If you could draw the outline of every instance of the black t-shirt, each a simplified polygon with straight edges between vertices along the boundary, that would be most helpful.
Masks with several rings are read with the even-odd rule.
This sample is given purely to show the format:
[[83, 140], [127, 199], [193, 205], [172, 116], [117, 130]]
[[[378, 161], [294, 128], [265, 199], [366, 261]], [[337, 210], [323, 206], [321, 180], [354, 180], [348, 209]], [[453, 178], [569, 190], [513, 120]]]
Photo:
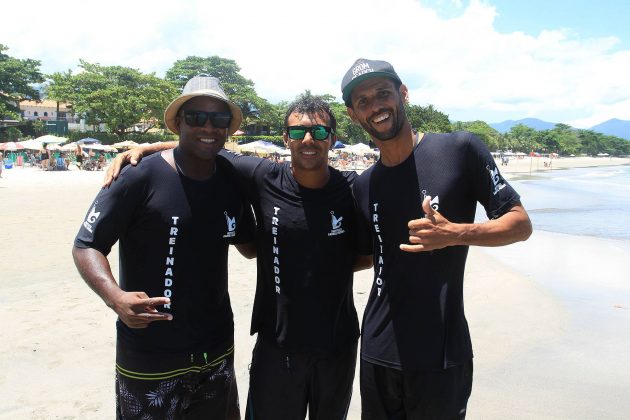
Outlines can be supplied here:
[[160, 307], [159, 310], [172, 313], [174, 320], [151, 323], [146, 329], [131, 329], [119, 320], [117, 324], [119, 342], [135, 350], [160, 353], [174, 353], [194, 351], [214, 352], [224, 350], [225, 344], [233, 342], [233, 318], [227, 286], [227, 256], [229, 243], [252, 242], [254, 233], [253, 221], [249, 205], [245, 204], [234, 179], [233, 170], [225, 159], [218, 157], [215, 174], [208, 181], [195, 181], [177, 173], [160, 155], [156, 154], [143, 159], [137, 168], [123, 170], [119, 179], [97, 195], [75, 240], [75, 246], [82, 248], [93, 248], [107, 255], [116, 241], [119, 240], [120, 269], [119, 282], [122, 289], [128, 291], [144, 291], [149, 297], [166, 296], [171, 298], [170, 307]]
[[358, 322], [352, 294], [353, 268], [356, 252], [356, 240], [355, 236], [356, 210], [350, 187], [356, 176], [354, 172], [340, 172], [330, 167], [330, 181], [322, 189], [311, 189], [300, 186], [294, 178], [289, 164], [278, 164], [264, 159], [221, 152], [222, 156], [228, 157], [243, 179], [255, 212], [258, 233], [257, 238], [258, 271], [256, 295], [252, 318], [251, 333], [278, 344], [289, 352], [330, 352], [356, 342], [358, 335]]
[[374, 281], [364, 316], [362, 332], [362, 358], [373, 363], [396, 368], [413, 369], [440, 369], [459, 364], [472, 358], [472, 347], [463, 304], [463, 279], [468, 246], [453, 246], [430, 252], [410, 253], [399, 250], [399, 244], [408, 243], [408, 221], [423, 217], [422, 203], [425, 196], [432, 196], [432, 206], [453, 223], [473, 223], [477, 202], [483, 205], [490, 219], [498, 218], [519, 202], [520, 197], [501, 176], [492, 157], [481, 140], [472, 134], [463, 132], [451, 134], [426, 134], [406, 161], [394, 167], [386, 167], [380, 161], [360, 175], [353, 187], [360, 211], [361, 235], [372, 235], [372, 249], [363, 249], [364, 253], [374, 252]]

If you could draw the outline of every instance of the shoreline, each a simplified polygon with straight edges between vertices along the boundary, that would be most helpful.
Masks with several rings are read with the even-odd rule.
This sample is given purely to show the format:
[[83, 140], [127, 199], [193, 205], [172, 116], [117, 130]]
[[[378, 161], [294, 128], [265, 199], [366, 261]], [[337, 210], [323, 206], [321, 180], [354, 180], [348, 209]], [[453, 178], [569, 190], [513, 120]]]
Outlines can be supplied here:
[[562, 157], [553, 159], [540, 157], [526, 157], [522, 158], [512, 158], [507, 165], [501, 165], [501, 159], [495, 159], [495, 162], [501, 173], [509, 180], [520, 176], [541, 173], [554, 172], [552, 171], [578, 168], [597, 167], [625, 165], [630, 165], [630, 157], [625, 158], [609, 157]]
[[[4, 171], [0, 184], [0, 213], [3, 217], [3, 245], [0, 255], [2, 266], [0, 280], [0, 315], [4, 319], [0, 347], [0, 384], [5, 392], [0, 407], [0, 418], [48, 419], [52, 418], [85, 419], [111, 418], [114, 411], [114, 374], [115, 314], [90, 290], [77, 273], [70, 254], [73, 238], [101, 184], [104, 172], [82, 172], [71, 167], [71, 171], [45, 172], [35, 168], [16, 168]], [[530, 245], [542, 255], [550, 254], [571, 244], [576, 259], [598, 261], [599, 254], [589, 241], [563, 237], [560, 241], [545, 233], [535, 232], [530, 241], [498, 249], [470, 248], [464, 285], [464, 298], [474, 349], [475, 377], [469, 408], [470, 418], [501, 419], [509, 412], [519, 418], [560, 418], [562, 408], [576, 414], [572, 418], [608, 418], [624, 411], [614, 411], [630, 404], [622, 398], [608, 406], [592, 400], [590, 384], [596, 386], [598, 401], [619, 395], [630, 380], [610, 376], [610, 368], [603, 370], [591, 345], [587, 354], [574, 359], [582, 362], [574, 370], [559, 362], [579, 350], [572, 347], [572, 336], [597, 339], [595, 327], [574, 322], [582, 303], [568, 304], [565, 295], [575, 287], [571, 281], [553, 287], [535, 274], [509, 264], [520, 254], [531, 254]], [[231, 247], [229, 260], [230, 290], [235, 324], [235, 367], [243, 413], [247, 396], [248, 370], [255, 338], [248, 335], [255, 288], [255, 260], [245, 260]], [[358, 313], [361, 318], [372, 284], [372, 270], [365, 270], [355, 274], [354, 297]], [[348, 419], [360, 419], [359, 377], [357, 369]], [[628, 338], [607, 335], [610, 352], [622, 357], [628, 347]], [[612, 314], [618, 322], [630, 320], [630, 302], [618, 301], [622, 308], [613, 308]], [[566, 387], [541, 374], [541, 365], [548, 374], [568, 379], [577, 374], [591, 380], [588, 385], [571, 378]], [[118, 271], [118, 249], [116, 245], [109, 257], [114, 274]]]

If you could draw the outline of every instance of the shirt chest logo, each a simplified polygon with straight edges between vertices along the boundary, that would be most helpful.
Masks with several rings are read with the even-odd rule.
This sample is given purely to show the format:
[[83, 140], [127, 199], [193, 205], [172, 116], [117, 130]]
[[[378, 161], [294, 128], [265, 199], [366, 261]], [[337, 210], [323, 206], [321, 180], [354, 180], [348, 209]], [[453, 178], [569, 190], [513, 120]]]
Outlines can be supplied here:
[[[440, 202], [439, 197], [440, 196], [436, 195], [431, 198], [430, 203], [430, 207], [435, 211], [439, 211], [439, 206]], [[421, 203], [423, 203], [426, 196], [429, 195], [426, 189], [421, 190]]]
[[329, 233], [328, 234], [329, 238], [331, 236], [336, 236], [345, 233], [345, 231], [342, 226], [342, 224], [343, 216], [337, 217], [335, 215], [334, 211], [330, 211], [331, 217], [331, 229]]

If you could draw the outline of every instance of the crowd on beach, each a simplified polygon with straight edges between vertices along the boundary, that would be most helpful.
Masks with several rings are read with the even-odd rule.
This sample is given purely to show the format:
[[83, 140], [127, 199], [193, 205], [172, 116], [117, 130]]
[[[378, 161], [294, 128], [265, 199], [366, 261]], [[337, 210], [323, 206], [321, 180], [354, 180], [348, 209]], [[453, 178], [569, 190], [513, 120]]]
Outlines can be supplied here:
[[10, 162], [10, 167], [35, 167], [47, 171], [70, 170], [70, 164], [81, 170], [103, 170], [116, 154], [112, 153], [96, 152], [91, 150], [85, 151], [78, 145], [75, 152], [52, 150], [43, 147], [40, 151], [34, 151], [28, 150], [12, 153], [10, 159], [5, 159], [2, 163], [3, 168], [6, 162]]
[[[344, 171], [347, 170], [362, 171], [374, 164], [378, 157], [378, 152], [363, 155], [345, 152], [341, 150], [336, 150], [334, 149], [329, 152], [329, 165], [333, 168]], [[276, 163], [290, 162], [290, 156], [287, 156], [275, 153], [261, 155], [256, 153], [243, 152], [244, 155], [260, 157]]]

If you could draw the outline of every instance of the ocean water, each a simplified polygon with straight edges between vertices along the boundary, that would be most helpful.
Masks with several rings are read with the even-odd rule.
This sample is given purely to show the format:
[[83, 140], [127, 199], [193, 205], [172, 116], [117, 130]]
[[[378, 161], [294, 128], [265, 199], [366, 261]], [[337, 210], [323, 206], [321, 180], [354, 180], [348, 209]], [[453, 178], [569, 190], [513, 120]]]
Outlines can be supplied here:
[[[565, 315], [562, 320], [550, 317], [540, 328], [550, 325], [560, 326], [559, 333], [551, 340], [523, 348], [520, 354], [505, 362], [500, 371], [491, 371], [491, 375], [501, 378], [504, 387], [517, 390], [528, 398], [513, 404], [531, 411], [518, 418], [563, 418], [582, 419], [605, 418], [628, 418], [630, 403], [627, 394], [630, 387], [630, 335], [626, 334], [630, 326], [630, 205], [630, 166], [607, 167], [560, 170], [511, 179], [510, 183], [519, 193], [532, 221], [534, 233], [528, 240], [507, 246], [482, 248], [485, 252], [531, 281], [533, 285], [553, 297]], [[530, 310], [537, 310], [537, 303], [532, 301]], [[481, 207], [477, 217], [486, 215]]]
[[508, 181], [520, 193], [523, 204], [530, 216], [535, 230], [540, 230], [575, 235], [630, 240], [630, 166], [618, 166], [557, 170], [514, 179]]

